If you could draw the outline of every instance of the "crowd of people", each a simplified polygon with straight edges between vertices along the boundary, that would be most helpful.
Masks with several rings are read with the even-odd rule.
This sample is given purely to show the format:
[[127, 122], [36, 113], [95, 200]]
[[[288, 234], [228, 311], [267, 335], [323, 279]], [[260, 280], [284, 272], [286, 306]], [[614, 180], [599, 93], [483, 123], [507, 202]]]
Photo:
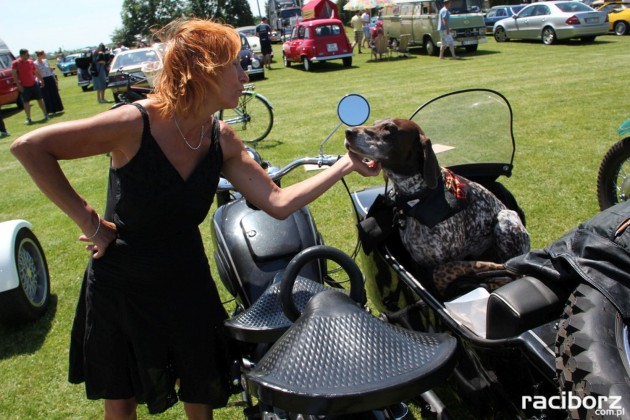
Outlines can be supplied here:
[[[15, 80], [26, 117], [25, 124], [29, 125], [33, 124], [31, 101], [35, 101], [42, 113], [42, 117], [38, 122], [46, 122], [51, 118], [64, 112], [64, 107], [59, 90], [59, 85], [55, 66], [51, 66], [46, 53], [42, 50], [35, 51], [35, 59], [32, 58], [28, 49], [20, 49], [18, 58], [13, 61], [11, 66], [13, 79]], [[93, 87], [96, 92], [98, 103], [110, 103], [105, 98], [105, 90], [107, 86], [108, 72], [108, 65], [113, 55], [129, 49], [120, 43], [112, 52], [102, 43], [91, 53], [95, 73], [90, 75]], [[0, 138], [6, 137], [10, 135], [0, 112]], [[61, 53], [56, 56], [57, 62], [65, 60], [65, 54]]]

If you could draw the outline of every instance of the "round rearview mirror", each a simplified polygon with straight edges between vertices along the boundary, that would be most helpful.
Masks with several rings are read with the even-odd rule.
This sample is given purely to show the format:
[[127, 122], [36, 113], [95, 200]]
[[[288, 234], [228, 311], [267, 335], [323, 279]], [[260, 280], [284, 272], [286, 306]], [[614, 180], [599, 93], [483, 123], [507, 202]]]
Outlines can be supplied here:
[[350, 94], [343, 97], [339, 102], [337, 111], [340, 119], [346, 126], [356, 126], [361, 125], [366, 122], [370, 114], [370, 107], [368, 101], [363, 96], [356, 94]]

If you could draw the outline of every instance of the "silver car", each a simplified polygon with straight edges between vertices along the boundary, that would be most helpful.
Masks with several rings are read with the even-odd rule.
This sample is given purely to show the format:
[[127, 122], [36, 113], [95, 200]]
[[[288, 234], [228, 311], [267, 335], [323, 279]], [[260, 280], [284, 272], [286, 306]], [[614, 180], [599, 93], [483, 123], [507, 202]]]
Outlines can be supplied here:
[[511, 17], [496, 22], [493, 27], [494, 38], [498, 42], [503, 42], [512, 38], [517, 39], [540, 39], [546, 45], [553, 44], [559, 40], [578, 38], [584, 41], [592, 42], [598, 35], [608, 34], [609, 28], [608, 14], [596, 11], [583, 3], [576, 1], [545, 1], [528, 5], [517, 14]]

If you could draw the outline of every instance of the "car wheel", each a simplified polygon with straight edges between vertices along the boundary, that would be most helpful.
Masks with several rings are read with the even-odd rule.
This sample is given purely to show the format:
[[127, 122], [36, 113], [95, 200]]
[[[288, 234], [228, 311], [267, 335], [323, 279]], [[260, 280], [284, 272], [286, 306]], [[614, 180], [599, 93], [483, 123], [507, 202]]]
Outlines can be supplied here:
[[67, 77], [68, 75], [68, 73], [63, 73], [64, 77]]
[[16, 106], [18, 110], [22, 110], [24, 106], [23, 103], [22, 99], [22, 95], [20, 94], [19, 93], [16, 102]]
[[44, 252], [38, 240], [31, 230], [27, 228], [21, 228], [17, 234], [15, 240], [15, 267], [17, 271], [20, 283], [17, 288], [0, 294], [0, 319], [6, 322], [17, 324], [35, 320], [46, 311], [50, 298], [50, 282], [48, 268]]
[[546, 45], [551, 45], [555, 43], [556, 41], [556, 34], [554, 30], [550, 27], [544, 27], [542, 33], [542, 42]]
[[500, 26], [498, 26], [494, 31], [494, 37], [496, 42], [506, 42], [508, 39], [506, 32], [504, 28]]
[[351, 67], [352, 65], [352, 57], [346, 57], [342, 59], [344, 67]]
[[311, 69], [312, 64], [310, 60], [306, 57], [303, 57], [302, 61], [303, 61], [304, 70], [308, 72], [312, 70]]
[[435, 45], [431, 38], [426, 38], [424, 42], [424, 47], [427, 55], [430, 56], [434, 56], [438, 54], [438, 50]]
[[594, 42], [596, 38], [596, 36], [589, 36], [585, 37], [582, 37], [581, 40], [582, 42], [589, 43]]
[[624, 21], [619, 21], [614, 24], [614, 31], [616, 35], [621, 36], [627, 33], [628, 31], [628, 24]]
[[83, 91], [83, 92], [87, 92], [89, 89], [89, 87], [87, 86], [83, 86], [81, 87]]
[[284, 53], [283, 55], [283, 63], [285, 67], [289, 67], [291, 66], [291, 62], [288, 59]]
[[475, 45], [469, 45], [465, 46], [465, 50], [468, 52], [476, 52], [478, 48], [478, 44], [473, 44]]

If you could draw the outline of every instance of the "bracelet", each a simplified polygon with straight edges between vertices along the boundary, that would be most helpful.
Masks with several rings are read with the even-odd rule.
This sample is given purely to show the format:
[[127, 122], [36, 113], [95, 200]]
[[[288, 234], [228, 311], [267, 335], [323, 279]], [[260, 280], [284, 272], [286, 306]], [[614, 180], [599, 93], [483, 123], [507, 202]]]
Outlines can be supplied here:
[[99, 232], [101, 225], [101, 219], [97, 212], [98, 222], [97, 227], [93, 235], [86, 237], [87, 240], [91, 240], [97, 236]]

